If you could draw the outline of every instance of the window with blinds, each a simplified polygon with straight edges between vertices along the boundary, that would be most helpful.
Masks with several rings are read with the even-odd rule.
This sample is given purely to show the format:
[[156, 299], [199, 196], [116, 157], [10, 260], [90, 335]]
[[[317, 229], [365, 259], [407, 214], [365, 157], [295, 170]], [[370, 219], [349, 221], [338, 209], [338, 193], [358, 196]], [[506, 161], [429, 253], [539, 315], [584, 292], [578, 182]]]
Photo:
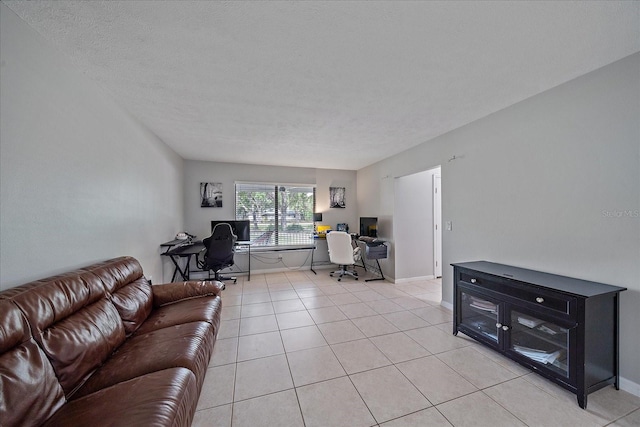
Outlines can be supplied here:
[[258, 183], [236, 183], [235, 188], [236, 199], [235, 204], [236, 220], [250, 220], [251, 239], [256, 246], [284, 246], [307, 245], [313, 242], [313, 214], [315, 207], [315, 187], [308, 185], [282, 185]]

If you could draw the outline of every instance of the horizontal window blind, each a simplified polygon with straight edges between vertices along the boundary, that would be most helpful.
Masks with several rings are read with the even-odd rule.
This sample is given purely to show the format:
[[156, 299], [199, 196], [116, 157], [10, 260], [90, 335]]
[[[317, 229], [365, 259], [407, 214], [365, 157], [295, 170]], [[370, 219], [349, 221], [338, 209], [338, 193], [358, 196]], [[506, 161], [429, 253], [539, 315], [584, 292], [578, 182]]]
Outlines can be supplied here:
[[307, 185], [299, 185], [252, 183], [236, 183], [235, 187], [236, 203], [235, 201], [236, 220], [250, 220], [251, 238], [255, 246], [284, 246], [307, 245], [313, 242], [313, 215], [315, 203], [315, 187]]

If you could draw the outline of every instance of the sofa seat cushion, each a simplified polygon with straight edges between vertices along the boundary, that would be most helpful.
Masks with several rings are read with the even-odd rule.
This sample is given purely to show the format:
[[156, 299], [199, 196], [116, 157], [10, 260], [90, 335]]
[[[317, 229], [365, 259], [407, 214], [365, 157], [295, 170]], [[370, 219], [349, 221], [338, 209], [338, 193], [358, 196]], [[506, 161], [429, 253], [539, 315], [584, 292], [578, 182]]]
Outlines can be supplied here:
[[216, 337], [219, 328], [221, 311], [221, 298], [219, 297], [207, 297], [187, 299], [155, 308], [147, 319], [137, 331], [135, 335], [143, 334], [160, 329], [185, 323], [205, 321], [211, 323], [214, 328], [214, 334]]
[[199, 298], [205, 296], [210, 296], [212, 297], [221, 296], [222, 289], [224, 284], [218, 281], [188, 281], [184, 282], [175, 282], [166, 284], [156, 285], [152, 287], [153, 293], [153, 303], [156, 308], [167, 304], [171, 304], [177, 301], [193, 298]]
[[214, 345], [215, 337], [212, 324], [205, 322], [193, 322], [169, 327], [143, 334], [138, 334], [130, 338], [98, 369], [91, 376], [71, 398], [74, 400], [115, 384], [129, 380], [150, 373], [176, 367], [183, 367], [189, 369], [196, 375], [197, 389], [200, 390], [208, 365]]
[[142, 376], [120, 383], [84, 397], [67, 403], [46, 422], [43, 426], [84, 426], [99, 425], [116, 427], [145, 426], [190, 426], [198, 399], [195, 375], [190, 370], [183, 368], [172, 368]]

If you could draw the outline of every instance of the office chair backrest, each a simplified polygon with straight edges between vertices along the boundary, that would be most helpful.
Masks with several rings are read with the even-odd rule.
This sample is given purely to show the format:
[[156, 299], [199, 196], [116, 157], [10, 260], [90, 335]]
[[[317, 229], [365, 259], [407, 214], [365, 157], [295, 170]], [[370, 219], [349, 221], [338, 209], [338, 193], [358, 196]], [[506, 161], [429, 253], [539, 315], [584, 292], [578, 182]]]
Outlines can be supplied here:
[[230, 224], [226, 223], [218, 223], [215, 227], [210, 237], [202, 240], [207, 250], [204, 257], [205, 267], [214, 271], [234, 264], [234, 247], [237, 237], [232, 230]]
[[354, 256], [354, 250], [352, 243], [351, 235], [345, 232], [339, 231], [332, 231], [326, 235], [329, 252], [330, 261], [335, 264], [342, 265], [350, 265], [355, 263]]

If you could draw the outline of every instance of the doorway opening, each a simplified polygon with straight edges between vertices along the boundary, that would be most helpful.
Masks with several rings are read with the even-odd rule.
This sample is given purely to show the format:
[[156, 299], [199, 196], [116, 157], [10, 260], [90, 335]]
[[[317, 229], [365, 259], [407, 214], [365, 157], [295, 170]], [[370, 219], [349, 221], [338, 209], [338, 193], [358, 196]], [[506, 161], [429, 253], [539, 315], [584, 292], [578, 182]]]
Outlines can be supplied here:
[[441, 194], [441, 167], [431, 169], [395, 179], [393, 231], [395, 248], [395, 280], [403, 282], [424, 279], [435, 279], [442, 276]]

